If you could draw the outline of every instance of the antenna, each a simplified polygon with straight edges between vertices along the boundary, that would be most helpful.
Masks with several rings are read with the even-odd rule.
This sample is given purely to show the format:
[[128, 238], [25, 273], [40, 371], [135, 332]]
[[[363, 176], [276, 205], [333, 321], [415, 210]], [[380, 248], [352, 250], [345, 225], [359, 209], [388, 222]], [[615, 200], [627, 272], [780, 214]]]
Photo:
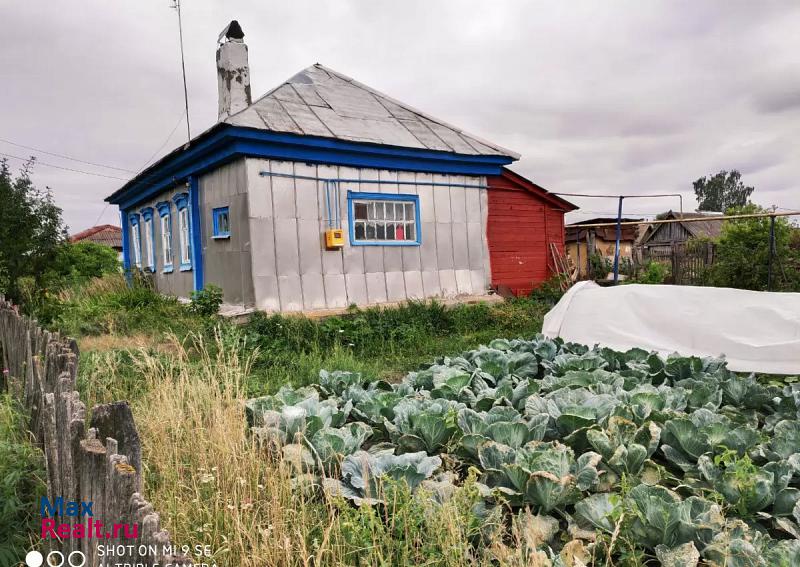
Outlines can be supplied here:
[[189, 116], [188, 93], [186, 78], [184, 51], [181, 13], [180, 0], [172, 0], [173, 4], [171, 7], [177, 11], [179, 27], [179, 33], [181, 57], [182, 72], [184, 92], [185, 108], [187, 127], [187, 142], [191, 141], [190, 121]]

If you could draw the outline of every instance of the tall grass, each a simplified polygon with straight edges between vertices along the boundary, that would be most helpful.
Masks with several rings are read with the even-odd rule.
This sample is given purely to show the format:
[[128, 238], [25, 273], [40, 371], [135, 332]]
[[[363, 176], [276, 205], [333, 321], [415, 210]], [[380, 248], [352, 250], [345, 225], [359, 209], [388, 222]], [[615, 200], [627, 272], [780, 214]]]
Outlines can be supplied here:
[[255, 354], [219, 334], [209, 343], [196, 337], [189, 351], [186, 343], [174, 340], [172, 357], [162, 357], [144, 350], [135, 363], [146, 381], [147, 394], [134, 407], [142, 439], [147, 496], [157, 505], [174, 541], [188, 545], [211, 545], [216, 564], [241, 566], [374, 565], [469, 565], [478, 560], [470, 543], [477, 533], [470, 509], [474, 501], [469, 484], [446, 504], [436, 504], [432, 498], [412, 496], [400, 486], [392, 488], [385, 508], [355, 508], [344, 502], [326, 502], [314, 489], [293, 483], [290, 467], [269, 450], [255, 446], [247, 434], [243, 403], [244, 386]]
[[39, 532], [36, 525], [39, 497], [45, 494], [45, 480], [44, 460], [40, 451], [32, 444], [32, 440], [27, 428], [27, 416], [20, 404], [7, 394], [0, 394], [0, 565], [16, 565], [35, 544], [30, 534]]

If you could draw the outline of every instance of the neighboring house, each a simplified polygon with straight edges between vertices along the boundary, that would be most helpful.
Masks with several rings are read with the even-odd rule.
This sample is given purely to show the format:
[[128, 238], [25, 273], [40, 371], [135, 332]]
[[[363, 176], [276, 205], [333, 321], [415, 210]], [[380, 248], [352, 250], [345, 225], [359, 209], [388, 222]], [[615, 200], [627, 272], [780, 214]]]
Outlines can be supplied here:
[[692, 212], [680, 213], [671, 211], [659, 216], [661, 220], [674, 220], [683, 221], [687, 219], [705, 219], [688, 222], [675, 222], [649, 225], [646, 231], [640, 239], [638, 244], [644, 252], [645, 257], [670, 255], [675, 244], [681, 244], [693, 238], [704, 238], [715, 239], [720, 235], [723, 222], [721, 219], [714, 219], [715, 216], [721, 216], [721, 213], [710, 213]]
[[[599, 274], [590, 274], [590, 266], [589, 257], [595, 254], [613, 260], [616, 246], [616, 226], [591, 227], [587, 225], [610, 223], [617, 223], [616, 217], [600, 217], [569, 224], [565, 228], [565, 235], [567, 256], [578, 270], [578, 277], [599, 276]], [[623, 225], [621, 229], [620, 248], [620, 258], [632, 259], [633, 247], [637, 237], [638, 226], [634, 225]], [[629, 218], [622, 218], [621, 222], [639, 222], [643, 219]]]
[[69, 237], [70, 243], [84, 242], [86, 241], [104, 245], [111, 247], [121, 255], [123, 251], [122, 230], [120, 227], [106, 224], [93, 227], [77, 233]]
[[550, 240], [563, 247], [563, 213], [575, 207], [503, 167], [520, 155], [447, 124], [316, 63], [251, 103], [247, 51], [240, 26], [234, 21], [223, 32], [218, 52], [219, 123], [146, 169], [105, 200], [121, 207], [125, 267], [150, 271], [159, 292], [185, 297], [211, 283], [222, 286], [225, 302], [272, 311], [294, 311], [345, 307], [431, 297], [486, 294], [492, 283], [527, 289], [548, 276], [543, 254]]

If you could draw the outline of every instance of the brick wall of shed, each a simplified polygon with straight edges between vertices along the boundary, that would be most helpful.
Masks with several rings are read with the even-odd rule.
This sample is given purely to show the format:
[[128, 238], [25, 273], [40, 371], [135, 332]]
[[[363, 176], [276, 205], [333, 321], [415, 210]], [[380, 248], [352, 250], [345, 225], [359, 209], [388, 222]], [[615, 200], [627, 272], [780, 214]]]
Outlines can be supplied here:
[[507, 286], [517, 295], [526, 294], [549, 278], [552, 273], [550, 256], [549, 243], [555, 243], [559, 250], [564, 251], [563, 211], [554, 208], [530, 192], [503, 178], [495, 177], [490, 179], [490, 189], [488, 193], [488, 214], [487, 235], [491, 269], [491, 280], [494, 287]]

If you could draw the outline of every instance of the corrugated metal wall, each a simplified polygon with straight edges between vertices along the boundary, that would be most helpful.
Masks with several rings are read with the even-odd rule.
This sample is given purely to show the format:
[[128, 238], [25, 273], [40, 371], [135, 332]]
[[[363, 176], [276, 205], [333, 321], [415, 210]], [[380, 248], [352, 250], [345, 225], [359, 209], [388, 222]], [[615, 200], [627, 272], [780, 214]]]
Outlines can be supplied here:
[[491, 177], [489, 181], [490, 189], [488, 193], [488, 246], [491, 264], [491, 280], [493, 286], [507, 286], [517, 295], [526, 294], [551, 276], [549, 243], [554, 243], [563, 253], [564, 247], [563, 211], [556, 209], [523, 187], [504, 177]]
[[[346, 307], [351, 304], [364, 305], [420, 298], [486, 293], [488, 285], [488, 251], [486, 241], [487, 193], [485, 189], [458, 187], [433, 187], [423, 182], [485, 184], [484, 178], [328, 166], [247, 158], [247, 174], [253, 281], [256, 308], [274, 311], [291, 311]], [[348, 233], [347, 190], [362, 192], [419, 194], [422, 242], [420, 246], [351, 246]], [[340, 183], [340, 214], [346, 242], [343, 250], [327, 251], [322, 245], [327, 216], [323, 181], [283, 177], [263, 177], [261, 171], [308, 177], [360, 179], [361, 183]], [[419, 181], [418, 185], [376, 184], [376, 181]]]

